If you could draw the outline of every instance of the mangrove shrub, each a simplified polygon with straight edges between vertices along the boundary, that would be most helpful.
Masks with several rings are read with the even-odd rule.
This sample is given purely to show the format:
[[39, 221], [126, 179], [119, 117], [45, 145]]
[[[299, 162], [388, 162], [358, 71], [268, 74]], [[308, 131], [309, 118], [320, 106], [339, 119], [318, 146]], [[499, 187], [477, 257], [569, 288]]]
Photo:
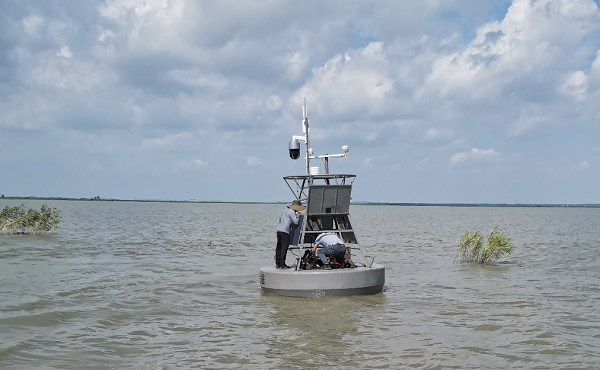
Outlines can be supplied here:
[[49, 233], [54, 234], [61, 219], [60, 210], [43, 205], [39, 211], [34, 209], [26, 209], [24, 204], [14, 207], [6, 206], [0, 213], [0, 234], [22, 234], [39, 235]]
[[487, 236], [484, 242], [482, 234], [478, 231], [466, 231], [461, 237], [458, 243], [458, 252], [454, 262], [474, 262], [484, 264], [495, 264], [499, 259], [512, 253], [515, 246], [511, 243], [511, 239], [499, 230], [493, 229]]

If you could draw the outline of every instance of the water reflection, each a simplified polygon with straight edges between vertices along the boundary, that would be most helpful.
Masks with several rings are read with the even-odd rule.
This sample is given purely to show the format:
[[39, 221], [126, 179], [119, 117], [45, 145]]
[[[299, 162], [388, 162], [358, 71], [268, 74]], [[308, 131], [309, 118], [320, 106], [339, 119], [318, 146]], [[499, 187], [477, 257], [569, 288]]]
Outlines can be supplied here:
[[356, 351], [356, 342], [361, 343], [363, 333], [370, 329], [365, 327], [364, 315], [383, 309], [385, 302], [385, 295], [381, 293], [377, 295], [313, 299], [286, 297], [264, 294], [262, 298], [270, 309], [271, 320], [276, 331], [284, 331], [282, 336], [270, 342], [267, 352], [269, 357], [278, 359], [282, 368], [306, 368], [310, 366], [358, 366], [360, 362], [360, 356]]

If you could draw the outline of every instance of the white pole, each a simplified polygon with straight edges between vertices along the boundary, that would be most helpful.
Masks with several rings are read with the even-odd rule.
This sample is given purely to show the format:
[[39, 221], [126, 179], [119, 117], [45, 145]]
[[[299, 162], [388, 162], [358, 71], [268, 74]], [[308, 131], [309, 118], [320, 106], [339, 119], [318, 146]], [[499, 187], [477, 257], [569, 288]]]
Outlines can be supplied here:
[[310, 148], [309, 139], [309, 121], [307, 117], [307, 109], [306, 100], [304, 97], [303, 116], [303, 131], [305, 134], [305, 143], [306, 149], [305, 147], [306, 159], [306, 175], [310, 175], [310, 157], [308, 152], [309, 146]]

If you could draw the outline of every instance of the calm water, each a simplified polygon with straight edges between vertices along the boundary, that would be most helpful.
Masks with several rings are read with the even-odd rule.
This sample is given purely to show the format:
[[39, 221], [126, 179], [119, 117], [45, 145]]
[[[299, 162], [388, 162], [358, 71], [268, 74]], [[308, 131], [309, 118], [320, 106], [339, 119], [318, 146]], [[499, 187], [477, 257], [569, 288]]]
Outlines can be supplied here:
[[[25, 205], [38, 208], [43, 203], [62, 209], [63, 220], [56, 236], [0, 236], [0, 369], [224, 369], [229, 368], [262, 369], [352, 368], [369, 369], [509, 369], [600, 369], [600, 269], [599, 254], [600, 208], [488, 208], [352, 206], [353, 219], [362, 242], [386, 268], [386, 292], [374, 296], [320, 299], [289, 298], [262, 294], [258, 281], [258, 267], [273, 264], [276, 222], [283, 205], [188, 204], [110, 202], [29, 202]], [[515, 244], [514, 264], [498, 266], [454, 264], [455, 242], [467, 228], [486, 232], [497, 225], [508, 232]], [[1, 200], [0, 207], [21, 203]]]

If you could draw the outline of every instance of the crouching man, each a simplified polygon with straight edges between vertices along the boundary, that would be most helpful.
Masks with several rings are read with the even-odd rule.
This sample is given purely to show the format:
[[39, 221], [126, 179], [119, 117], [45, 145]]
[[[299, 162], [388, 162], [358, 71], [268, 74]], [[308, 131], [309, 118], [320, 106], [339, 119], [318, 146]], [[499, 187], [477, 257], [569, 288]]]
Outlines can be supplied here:
[[[325, 269], [331, 269], [330, 263], [327, 257], [334, 258], [337, 263], [342, 264], [345, 262], [344, 256], [346, 252], [346, 248], [342, 240], [339, 239], [335, 234], [329, 233], [322, 233], [316, 238], [313, 248], [313, 256], [318, 256], [323, 263]], [[321, 249], [317, 249], [320, 245]]]

